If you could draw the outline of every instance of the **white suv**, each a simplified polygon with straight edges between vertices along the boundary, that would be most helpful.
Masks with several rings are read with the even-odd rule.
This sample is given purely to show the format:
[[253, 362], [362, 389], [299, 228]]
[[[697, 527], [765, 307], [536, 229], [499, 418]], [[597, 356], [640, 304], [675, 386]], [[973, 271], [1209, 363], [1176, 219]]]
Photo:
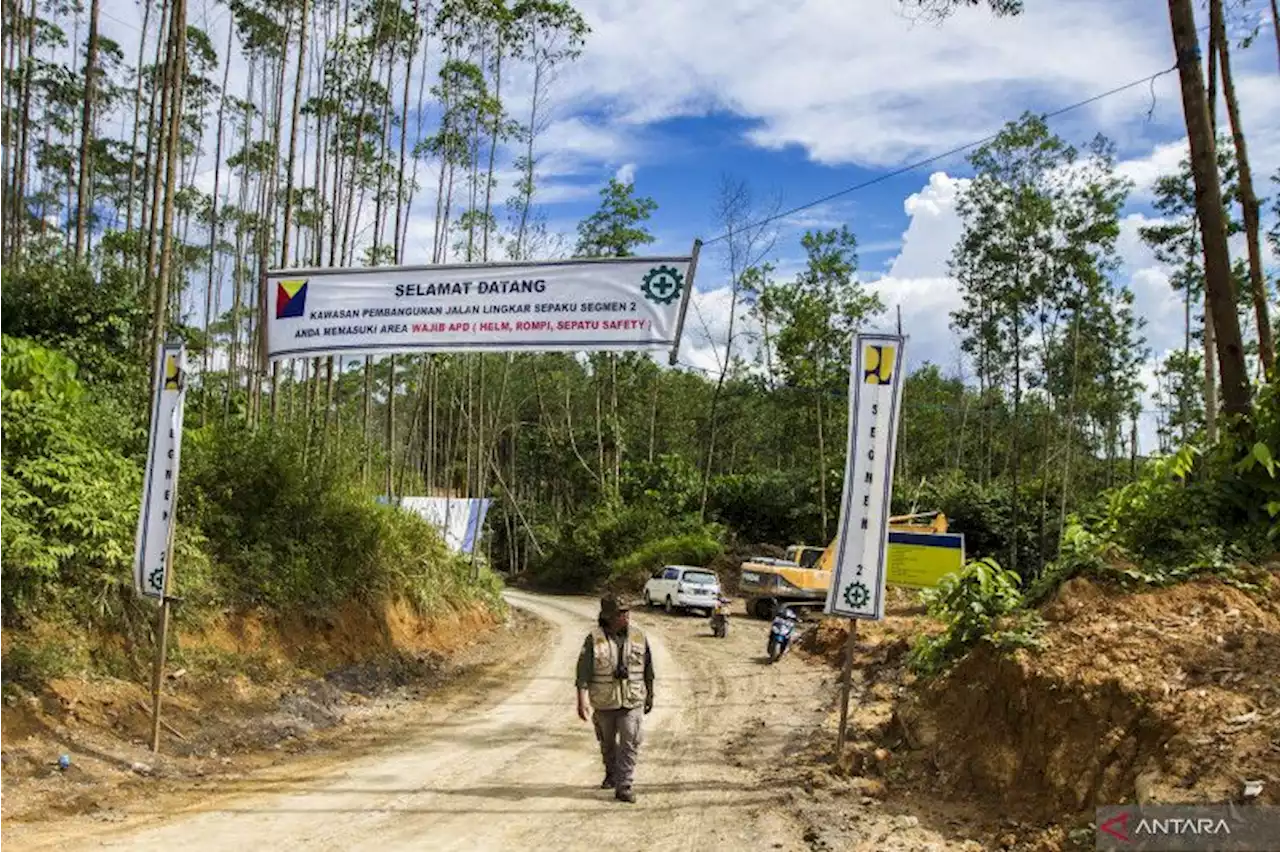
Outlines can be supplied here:
[[720, 584], [716, 574], [706, 569], [689, 566], [669, 565], [654, 573], [644, 586], [644, 601], [647, 606], [662, 605], [669, 613], [676, 609], [700, 609], [710, 613], [715, 606], [720, 594]]

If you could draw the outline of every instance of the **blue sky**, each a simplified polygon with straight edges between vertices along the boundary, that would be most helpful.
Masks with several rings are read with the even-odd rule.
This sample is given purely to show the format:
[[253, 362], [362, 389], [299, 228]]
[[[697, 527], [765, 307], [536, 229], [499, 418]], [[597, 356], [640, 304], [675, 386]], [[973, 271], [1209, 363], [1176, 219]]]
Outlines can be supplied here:
[[[746, 180], [757, 197], [779, 196], [784, 208], [797, 205], [990, 134], [1023, 112], [1054, 110], [1172, 66], [1173, 56], [1166, 4], [1145, 0], [1027, 0], [1024, 16], [997, 20], [984, 8], [963, 10], [941, 25], [912, 18], [896, 0], [576, 0], [592, 29], [579, 62], [560, 71], [549, 93], [550, 124], [536, 142], [542, 155], [540, 203], [551, 228], [572, 242], [575, 223], [595, 208], [599, 188], [613, 175], [633, 176], [639, 193], [655, 198], [653, 253], [686, 253], [695, 238], [718, 233], [712, 212], [722, 174]], [[782, 275], [794, 271], [802, 254], [797, 240], [805, 227], [848, 225], [860, 238], [862, 278], [902, 311], [911, 360], [958, 369], [958, 341], [949, 328], [949, 314], [960, 302], [945, 263], [960, 229], [954, 203], [970, 172], [961, 154], [781, 221], [773, 256]], [[1180, 342], [1180, 308], [1170, 293], [1167, 276], [1136, 236], [1153, 215], [1148, 192], [1156, 175], [1174, 168], [1186, 149], [1176, 72], [1058, 118], [1051, 126], [1069, 141], [1081, 145], [1101, 131], [1117, 144], [1122, 170], [1137, 183], [1121, 237], [1125, 277], [1146, 320], [1153, 361]], [[1236, 29], [1260, 21], [1260, 37], [1232, 56], [1256, 176], [1269, 177], [1280, 165], [1280, 80], [1269, 5], [1261, 0], [1228, 2]], [[713, 249], [704, 254], [698, 273], [697, 320], [687, 331], [682, 358], [703, 367], [715, 367], [715, 349], [723, 350], [728, 311], [723, 264]], [[104, 0], [104, 31], [135, 56], [142, 6], [135, 0]], [[413, 210], [405, 261], [422, 262], [428, 254], [435, 200], [424, 190]], [[207, 22], [215, 45], [223, 45], [229, 17], [221, 6], [202, 0], [190, 5], [193, 21]], [[527, 112], [530, 80], [518, 75], [503, 83], [509, 108], [518, 118]], [[502, 159], [500, 199], [514, 179], [514, 150]], [[247, 69], [241, 61], [231, 68], [230, 91], [241, 92]], [[1154, 418], [1142, 423], [1143, 447], [1153, 446]], [[212, 186], [212, 163], [196, 180]], [[434, 187], [433, 174], [424, 168], [421, 183]]]
[[[563, 114], [581, 141], [578, 164], [600, 181], [621, 170], [660, 205], [652, 220], [656, 251], [686, 251], [693, 237], [719, 233], [711, 213], [721, 173], [745, 178], [759, 194], [779, 193], [787, 208], [878, 176], [987, 135], [1025, 111], [1050, 112], [1170, 67], [1173, 57], [1166, 4], [1125, 0], [1029, 0], [1025, 16], [997, 21], [984, 10], [964, 10], [942, 25], [910, 20], [894, 0], [686, 3], [677, 0], [583, 3], [595, 31], [581, 63], [556, 84]], [[945, 263], [959, 230], [954, 200], [970, 170], [961, 154], [883, 182], [783, 221], [774, 255], [782, 270], [794, 269], [800, 258], [799, 236], [804, 226], [850, 225], [861, 243], [861, 274], [891, 306], [901, 305], [913, 362], [931, 361], [956, 370], [959, 343], [947, 325], [959, 299]], [[1083, 146], [1099, 131], [1116, 143], [1123, 172], [1135, 182], [1120, 244], [1125, 263], [1121, 275], [1136, 293], [1138, 311], [1146, 318], [1153, 362], [1181, 340], [1181, 308], [1171, 295], [1166, 274], [1137, 237], [1138, 228], [1152, 219], [1149, 191], [1155, 176], [1175, 168], [1186, 146], [1176, 72], [1054, 119], [1051, 126], [1070, 142]], [[1273, 30], [1263, 3], [1232, 4], [1236, 29], [1259, 20], [1262, 32], [1251, 48], [1232, 54], [1256, 176], [1270, 176], [1280, 164], [1280, 83]], [[724, 274], [712, 252], [698, 268], [704, 329], [695, 323], [681, 353], [685, 361], [714, 368], [713, 348], [723, 348], [728, 307]], [[565, 227], [594, 208], [594, 197], [578, 197], [550, 206], [551, 218]], [[1154, 417], [1148, 415], [1142, 429], [1144, 446], [1154, 444]]]

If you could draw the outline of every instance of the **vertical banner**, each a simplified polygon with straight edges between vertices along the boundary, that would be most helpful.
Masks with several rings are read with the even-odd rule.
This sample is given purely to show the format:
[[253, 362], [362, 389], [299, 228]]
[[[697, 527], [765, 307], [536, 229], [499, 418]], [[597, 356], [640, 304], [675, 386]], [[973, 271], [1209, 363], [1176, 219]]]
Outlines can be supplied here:
[[884, 612], [888, 529], [906, 337], [900, 335], [859, 333], [854, 336], [849, 389], [849, 431], [846, 467], [833, 574], [825, 609], [828, 614], [867, 620], [882, 620]]
[[164, 343], [157, 354], [162, 372], [153, 401], [147, 463], [135, 545], [134, 568], [135, 589], [140, 595], [160, 599], [166, 594], [174, 517], [183, 421], [183, 408], [186, 382], [185, 359], [185, 343]]

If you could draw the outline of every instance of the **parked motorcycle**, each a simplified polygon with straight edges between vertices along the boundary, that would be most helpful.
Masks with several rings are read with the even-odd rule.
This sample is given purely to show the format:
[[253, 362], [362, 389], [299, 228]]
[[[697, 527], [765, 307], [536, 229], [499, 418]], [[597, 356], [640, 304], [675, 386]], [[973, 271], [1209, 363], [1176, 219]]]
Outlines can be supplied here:
[[771, 664], [777, 661], [788, 649], [794, 636], [798, 620], [796, 615], [791, 609], [787, 608], [779, 612], [771, 624], [767, 647], [768, 658]]
[[730, 599], [723, 597], [719, 597], [710, 618], [710, 625], [713, 636], [724, 639], [727, 635], [730, 606]]

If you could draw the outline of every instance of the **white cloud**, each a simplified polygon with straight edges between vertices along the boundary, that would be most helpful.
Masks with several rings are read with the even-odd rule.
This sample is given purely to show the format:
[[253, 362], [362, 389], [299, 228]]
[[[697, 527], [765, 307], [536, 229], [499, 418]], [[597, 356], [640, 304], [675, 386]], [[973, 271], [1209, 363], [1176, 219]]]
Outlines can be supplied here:
[[617, 170], [614, 176], [619, 183], [626, 184], [634, 184], [637, 168], [635, 163], [626, 163]]
[[[1167, 22], [1159, 30], [1160, 10], [1102, 0], [1031, 4], [1022, 17], [998, 20], [983, 12], [956, 15], [943, 26], [918, 25], [904, 18], [894, 0], [855, 4], [834, 0], [800, 0], [784, 4], [762, 0], [730, 0], [714, 4], [692, 4], [671, 0], [600, 0], [581, 4], [594, 30], [581, 63], [563, 73], [559, 92], [571, 102], [608, 112], [619, 125], [642, 125], [666, 118], [727, 111], [759, 121], [747, 136], [766, 149], [800, 145], [818, 162], [899, 163], [925, 153], [934, 154], [988, 133], [1033, 101], [1067, 102], [1169, 65]], [[1131, 110], [1107, 117], [1112, 122], [1141, 121], [1143, 113]]]
[[1188, 156], [1187, 142], [1184, 137], [1176, 141], [1158, 145], [1149, 155], [1123, 161], [1117, 164], [1117, 173], [1133, 182], [1131, 200], [1150, 200], [1156, 180], [1162, 176], [1178, 172], [1180, 162]]
[[911, 221], [903, 236], [902, 249], [890, 268], [889, 275], [895, 278], [908, 278], [915, 277], [934, 278], [945, 276], [952, 251], [962, 232], [962, 226], [956, 208], [960, 195], [969, 185], [969, 179], [954, 178], [943, 172], [935, 172], [930, 177], [926, 186], [906, 199], [903, 206]]
[[778, 220], [779, 227], [793, 229], [797, 231], [839, 228], [843, 225], [851, 225], [854, 219], [855, 202], [847, 200], [824, 202], [787, 215]]

